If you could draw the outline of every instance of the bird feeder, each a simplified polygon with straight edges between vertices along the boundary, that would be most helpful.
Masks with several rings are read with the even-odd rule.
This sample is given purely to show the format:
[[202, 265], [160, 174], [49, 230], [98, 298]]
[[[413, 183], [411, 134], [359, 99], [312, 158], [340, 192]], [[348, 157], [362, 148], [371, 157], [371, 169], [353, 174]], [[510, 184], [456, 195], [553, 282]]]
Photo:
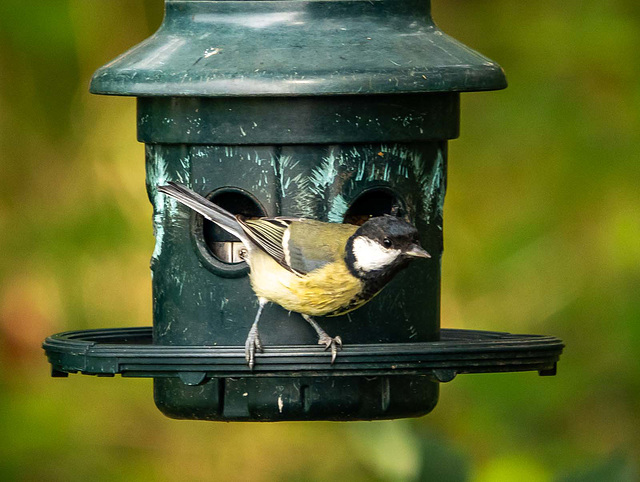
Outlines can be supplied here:
[[[90, 88], [93, 93], [137, 97], [138, 139], [146, 145], [147, 190], [154, 209], [153, 222], [156, 243], [151, 259], [153, 286], [153, 327], [74, 331], [50, 336], [43, 344], [56, 377], [77, 372], [102, 376], [153, 377], [156, 406], [169, 417], [189, 419], [263, 421], [383, 419], [418, 416], [430, 412], [437, 403], [439, 385], [462, 373], [535, 370], [544, 375], [553, 374], [563, 344], [555, 337], [440, 329], [440, 281], [448, 140], [458, 137], [460, 92], [501, 89], [507, 86], [501, 67], [441, 32], [431, 20], [428, 0], [167, 1], [164, 22], [155, 34], [94, 73]], [[431, 260], [413, 263], [367, 305], [344, 316], [317, 320], [331, 336], [340, 335], [345, 345], [334, 363], [317, 343], [315, 332], [299, 315], [270, 304], [264, 311], [260, 329], [264, 349], [251, 370], [245, 362], [244, 342], [258, 306], [250, 286], [241, 242], [157, 191], [157, 187], [170, 181], [181, 182], [233, 213], [249, 216], [298, 216], [339, 223], [360, 223], [372, 216], [390, 214], [407, 218], [418, 228], [423, 246], [432, 254]]]

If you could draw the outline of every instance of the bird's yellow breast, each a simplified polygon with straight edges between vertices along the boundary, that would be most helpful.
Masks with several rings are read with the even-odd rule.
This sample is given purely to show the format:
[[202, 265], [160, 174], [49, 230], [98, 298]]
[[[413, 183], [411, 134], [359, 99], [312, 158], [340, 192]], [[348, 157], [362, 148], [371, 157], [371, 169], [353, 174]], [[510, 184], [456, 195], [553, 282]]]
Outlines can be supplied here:
[[[298, 276], [282, 267], [267, 254], [255, 250], [251, 256], [251, 267], [250, 278], [253, 289], [258, 296], [280, 305], [287, 310], [307, 314], [313, 316], [321, 316], [337, 312], [341, 312], [356, 298], [362, 290], [362, 281], [351, 274], [344, 262], [338, 261], [330, 263], [303, 276]], [[350, 308], [354, 309], [364, 303], [364, 302]]]

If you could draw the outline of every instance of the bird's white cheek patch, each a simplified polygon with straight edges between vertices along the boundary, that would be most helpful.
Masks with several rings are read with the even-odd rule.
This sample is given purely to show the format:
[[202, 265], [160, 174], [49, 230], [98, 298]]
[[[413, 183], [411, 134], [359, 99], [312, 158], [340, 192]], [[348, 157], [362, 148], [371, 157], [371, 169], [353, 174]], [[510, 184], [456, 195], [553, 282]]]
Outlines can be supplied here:
[[396, 249], [389, 249], [385, 248], [377, 242], [367, 238], [360, 236], [354, 239], [353, 246], [353, 250], [355, 259], [354, 268], [364, 271], [371, 271], [381, 269], [391, 264], [397, 259], [401, 252]]

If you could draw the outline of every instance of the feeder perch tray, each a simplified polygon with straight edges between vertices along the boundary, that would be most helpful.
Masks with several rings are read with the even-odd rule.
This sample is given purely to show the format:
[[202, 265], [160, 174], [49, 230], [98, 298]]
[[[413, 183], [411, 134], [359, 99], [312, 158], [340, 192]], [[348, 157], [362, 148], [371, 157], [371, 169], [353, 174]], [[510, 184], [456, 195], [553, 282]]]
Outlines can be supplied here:
[[439, 382], [450, 382], [457, 374], [472, 373], [538, 371], [540, 375], [555, 375], [557, 362], [564, 346], [561, 340], [552, 336], [511, 334], [507, 333], [453, 329], [442, 329], [439, 342], [345, 345], [333, 365], [329, 363], [330, 356], [320, 346], [300, 345], [270, 346], [257, 355], [255, 368], [251, 371], [245, 362], [244, 347], [228, 346], [162, 346], [153, 344], [151, 327], [132, 328], [71, 331], [49, 336], [43, 345], [55, 376], [67, 376], [72, 373], [102, 376], [149, 377], [155, 378], [178, 377], [187, 385], [197, 385], [210, 378], [241, 377], [282, 377], [354, 375], [376, 376], [383, 375], [427, 375]]

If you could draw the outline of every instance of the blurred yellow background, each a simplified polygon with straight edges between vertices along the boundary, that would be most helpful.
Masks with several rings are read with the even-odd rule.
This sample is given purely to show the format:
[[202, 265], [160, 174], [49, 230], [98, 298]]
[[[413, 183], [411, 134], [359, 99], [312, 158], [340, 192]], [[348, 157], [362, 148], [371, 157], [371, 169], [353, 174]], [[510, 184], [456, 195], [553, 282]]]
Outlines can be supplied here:
[[441, 399], [433, 413], [421, 419], [370, 423], [304, 423], [254, 424], [175, 421], [163, 417], [153, 404], [151, 380], [73, 376], [53, 380], [40, 344], [47, 335], [69, 329], [138, 326], [151, 324], [149, 258], [153, 248], [150, 207], [144, 188], [143, 147], [135, 141], [135, 100], [89, 95], [88, 82], [94, 70], [154, 32], [162, 19], [162, 0], [46, 1], [3, 0], [0, 4], [0, 430], [0, 479], [26, 481], [312, 480], [385, 481], [634, 481], [640, 478], [640, 80], [640, 4], [635, 0], [579, 0], [524, 2], [501, 0], [434, 0], [433, 15], [443, 30], [503, 65], [511, 86], [503, 92], [463, 94], [461, 138], [451, 142], [442, 293], [444, 327], [550, 334], [563, 338], [567, 346], [556, 377], [539, 377], [534, 373], [461, 376], [441, 387]]

